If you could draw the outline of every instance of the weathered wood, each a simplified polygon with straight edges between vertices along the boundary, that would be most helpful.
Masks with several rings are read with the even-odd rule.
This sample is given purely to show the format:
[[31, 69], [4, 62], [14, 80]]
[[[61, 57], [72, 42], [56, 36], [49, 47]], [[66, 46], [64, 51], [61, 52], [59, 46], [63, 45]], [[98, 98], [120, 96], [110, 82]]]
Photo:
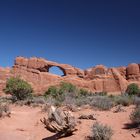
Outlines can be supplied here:
[[44, 118], [40, 121], [43, 123], [44, 123], [44, 124], [47, 129], [48, 130], [55, 133], [58, 133], [58, 136], [63, 137], [70, 135], [72, 135], [74, 131], [75, 132], [77, 130], [76, 127], [76, 123], [75, 118], [70, 111], [63, 110], [59, 108], [55, 108], [54, 106], [51, 106], [48, 112], [48, 118]]

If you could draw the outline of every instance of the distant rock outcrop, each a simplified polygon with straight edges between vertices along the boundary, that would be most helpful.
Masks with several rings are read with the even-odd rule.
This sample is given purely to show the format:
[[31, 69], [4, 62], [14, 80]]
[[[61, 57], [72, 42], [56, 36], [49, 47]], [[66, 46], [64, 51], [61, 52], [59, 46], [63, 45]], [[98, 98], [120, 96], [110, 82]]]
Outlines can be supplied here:
[[[19, 76], [30, 83], [34, 89], [35, 93], [37, 94], [41, 94], [48, 89], [49, 86], [54, 85], [58, 85], [62, 81], [70, 82], [76, 85], [80, 88], [84, 88], [94, 92], [101, 92], [103, 91], [110, 92], [113, 94], [117, 94], [125, 91], [127, 87], [128, 84], [133, 83], [131, 82], [136, 83], [140, 86], [140, 64], [137, 64], [133, 63], [125, 67], [108, 68], [102, 65], [98, 65], [94, 67], [90, 68], [86, 70], [82, 70], [78, 68], [74, 67], [70, 65], [57, 63], [55, 62], [46, 60], [42, 58], [38, 58], [34, 57], [28, 59], [23, 57], [17, 57], [14, 66], [11, 68], [0, 68], [0, 91], [2, 95], [2, 89], [5, 87], [6, 81], [9, 77], [15, 76]], [[64, 75], [60, 76], [49, 73], [49, 69], [54, 66], [59, 68], [62, 71]]]

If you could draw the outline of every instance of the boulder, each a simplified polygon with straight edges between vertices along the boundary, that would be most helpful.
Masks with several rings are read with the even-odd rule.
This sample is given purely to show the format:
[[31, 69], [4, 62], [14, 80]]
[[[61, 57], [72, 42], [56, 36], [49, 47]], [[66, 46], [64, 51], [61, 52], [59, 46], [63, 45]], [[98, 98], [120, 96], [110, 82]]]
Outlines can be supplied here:
[[138, 64], [134, 63], [130, 64], [129, 64], [126, 70], [127, 73], [126, 74], [127, 80], [132, 81], [140, 81], [140, 68]]
[[140, 69], [138, 64], [134, 63], [130, 64], [129, 64], [127, 68], [127, 76], [132, 75], [139, 75], [140, 73]]

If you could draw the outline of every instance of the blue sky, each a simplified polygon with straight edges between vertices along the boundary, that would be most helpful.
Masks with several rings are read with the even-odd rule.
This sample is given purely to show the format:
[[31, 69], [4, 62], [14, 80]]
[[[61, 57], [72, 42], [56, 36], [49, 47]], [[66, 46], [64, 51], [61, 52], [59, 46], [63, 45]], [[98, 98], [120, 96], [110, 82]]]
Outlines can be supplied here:
[[28, 57], [35, 56], [44, 58], [62, 63], [66, 63], [84, 69], [94, 66], [98, 64], [103, 64], [109, 67], [113, 66], [117, 66], [126, 65], [133, 62], [140, 63], [140, 0], [37, 0], [1, 0], [0, 3], [0, 66], [12, 66], [16, 56], [23, 56]]

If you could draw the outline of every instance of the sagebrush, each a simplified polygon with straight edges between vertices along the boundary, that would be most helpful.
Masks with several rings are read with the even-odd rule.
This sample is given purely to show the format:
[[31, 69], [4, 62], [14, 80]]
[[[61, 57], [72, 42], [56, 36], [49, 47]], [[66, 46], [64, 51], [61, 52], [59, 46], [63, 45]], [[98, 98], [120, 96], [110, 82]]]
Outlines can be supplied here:
[[113, 134], [113, 130], [111, 129], [112, 128], [106, 125], [101, 124], [97, 122], [93, 125], [92, 130], [92, 137], [91, 135], [90, 140], [111, 140], [111, 138]]
[[131, 118], [132, 123], [140, 124], [140, 106], [139, 106], [135, 108], [130, 115], [130, 120]]

